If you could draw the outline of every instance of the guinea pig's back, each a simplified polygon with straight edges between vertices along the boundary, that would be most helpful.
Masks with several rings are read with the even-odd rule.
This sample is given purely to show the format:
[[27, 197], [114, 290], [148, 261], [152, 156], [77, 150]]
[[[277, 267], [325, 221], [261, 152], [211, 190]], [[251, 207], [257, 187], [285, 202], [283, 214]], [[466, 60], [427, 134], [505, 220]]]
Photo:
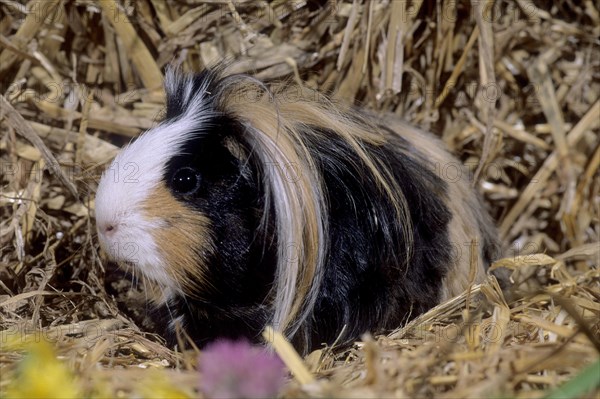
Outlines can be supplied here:
[[443, 289], [441, 300], [445, 300], [461, 293], [473, 282], [478, 283], [484, 280], [488, 266], [499, 255], [500, 247], [494, 222], [486, 211], [482, 200], [472, 186], [473, 174], [456, 158], [448, 151], [446, 146], [440, 139], [409, 124], [397, 118], [391, 116], [386, 118], [387, 125], [396, 133], [409, 142], [416, 149], [424, 155], [437, 176], [447, 184], [447, 205], [451, 212], [452, 218], [448, 227], [448, 232], [452, 249], [452, 263], [444, 280]]

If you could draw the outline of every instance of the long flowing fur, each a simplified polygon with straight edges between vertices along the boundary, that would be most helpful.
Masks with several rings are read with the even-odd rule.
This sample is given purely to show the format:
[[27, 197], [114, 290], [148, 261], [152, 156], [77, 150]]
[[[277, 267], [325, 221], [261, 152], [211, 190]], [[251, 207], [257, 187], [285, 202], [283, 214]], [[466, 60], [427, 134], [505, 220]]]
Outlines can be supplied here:
[[[466, 178], [467, 174], [438, 139], [392, 117], [376, 116], [356, 108], [333, 103], [324, 96], [296, 85], [268, 86], [247, 75], [228, 75], [223, 67], [196, 76], [186, 75], [172, 69], [167, 72], [167, 113], [165, 123], [147, 133], [153, 140], [142, 138], [124, 152], [129, 155], [144, 150], [143, 142], [159, 142], [161, 135], [177, 135], [177, 143], [207, 139], [198, 145], [216, 145], [240, 167], [235, 179], [245, 182], [244, 190], [252, 190], [256, 177], [262, 209], [253, 239], [225, 248], [225, 252], [238, 251], [231, 259], [271, 259], [268, 255], [246, 256], [244, 251], [272, 251], [275, 264], [270, 291], [252, 310], [232, 310], [241, 321], [236, 326], [252, 325], [253, 334], [267, 323], [284, 332], [304, 351], [336, 337], [345, 323], [348, 327], [345, 339], [354, 339], [366, 329], [376, 332], [392, 327], [441, 300], [460, 293], [471, 283], [482, 279], [497, 247], [493, 225]], [[183, 274], [199, 280], [211, 278], [209, 263], [219, 249], [215, 231], [218, 222], [202, 215], [202, 238], [190, 239], [189, 253], [171, 252], [175, 260], [167, 261], [165, 267], [180, 269], [166, 272], [180, 281]], [[212, 286], [210, 282], [196, 281], [172, 285], [184, 289], [174, 295], [190, 298], [192, 303], [182, 302], [194, 320], [212, 320], [205, 306], [211, 299], [191, 290]], [[436, 165], [455, 164], [464, 174], [459, 181], [448, 182], [435, 173]], [[463, 251], [450, 256], [450, 245]], [[159, 241], [168, 240], [165, 234], [155, 234]], [[188, 147], [169, 148], [170, 154]], [[222, 322], [225, 330], [229, 329], [229, 321]], [[198, 265], [189, 264], [195, 255]], [[177, 258], [183, 260], [185, 267], [178, 265]], [[172, 201], [189, 201], [182, 197]], [[195, 311], [193, 300], [199, 301]]]
[[[358, 116], [351, 118], [323, 96], [303, 98], [297, 95], [304, 90], [289, 85], [284, 91], [272, 92], [259, 81], [244, 75], [226, 77], [218, 83], [220, 91], [212, 94], [218, 98], [219, 109], [242, 123], [246, 129], [245, 140], [251, 145], [253, 154], [265, 165], [263, 183], [267, 196], [265, 215], [272, 202], [274, 207], [279, 242], [277, 276], [275, 293], [273, 325], [292, 336], [311, 314], [316, 299], [319, 294], [322, 274], [330, 244], [328, 233], [327, 197], [324, 192], [320, 172], [306, 142], [306, 130], [300, 131], [299, 127], [314, 126], [325, 126], [352, 147], [362, 165], [357, 165], [357, 169], [363, 170], [367, 179], [373, 180], [396, 210], [397, 223], [408, 239], [402, 243], [388, 243], [392, 245], [405, 245], [409, 255], [411, 247], [411, 222], [402, 190], [398, 187], [386, 165], [380, 163], [365, 150], [364, 143], [379, 145], [385, 141], [385, 137], [378, 133], [378, 129], [367, 120]], [[308, 133], [316, 135], [311, 140], [328, 140], [309, 128]], [[280, 101], [281, 97], [293, 101]]]

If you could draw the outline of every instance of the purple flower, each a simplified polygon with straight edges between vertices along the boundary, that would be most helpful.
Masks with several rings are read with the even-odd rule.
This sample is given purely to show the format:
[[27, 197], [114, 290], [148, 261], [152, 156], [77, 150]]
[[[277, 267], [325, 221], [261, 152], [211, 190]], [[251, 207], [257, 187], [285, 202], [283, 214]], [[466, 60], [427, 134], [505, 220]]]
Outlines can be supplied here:
[[283, 363], [275, 354], [268, 352], [265, 348], [253, 346], [246, 341], [229, 341], [221, 340], [207, 346], [200, 356], [201, 390], [209, 398], [227, 399], [244, 398], [252, 399], [257, 398], [275, 398], [285, 383], [286, 371]]

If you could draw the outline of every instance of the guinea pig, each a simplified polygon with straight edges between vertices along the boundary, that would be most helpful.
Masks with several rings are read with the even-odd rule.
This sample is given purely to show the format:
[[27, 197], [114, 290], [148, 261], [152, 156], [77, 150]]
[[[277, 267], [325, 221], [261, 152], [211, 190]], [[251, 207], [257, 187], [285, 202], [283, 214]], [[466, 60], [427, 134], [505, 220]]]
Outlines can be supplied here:
[[[245, 74], [228, 75], [222, 67], [191, 75], [170, 68], [166, 75], [166, 115], [163, 121], [124, 148], [101, 177], [95, 202], [97, 230], [101, 246], [114, 262], [130, 265], [160, 291], [151, 301], [169, 320], [164, 334], [171, 337], [178, 324], [199, 346], [218, 338], [248, 338], [256, 341], [267, 324], [284, 333], [302, 354], [333, 342], [351, 342], [366, 332], [379, 333], [394, 329], [445, 300], [462, 292], [472, 283], [481, 282], [498, 246], [495, 228], [459, 161], [451, 156], [439, 139], [392, 116], [376, 115], [355, 107], [335, 104], [322, 95], [293, 84], [275, 88]], [[449, 165], [460, 173], [460, 179], [449, 179], [439, 172]]]

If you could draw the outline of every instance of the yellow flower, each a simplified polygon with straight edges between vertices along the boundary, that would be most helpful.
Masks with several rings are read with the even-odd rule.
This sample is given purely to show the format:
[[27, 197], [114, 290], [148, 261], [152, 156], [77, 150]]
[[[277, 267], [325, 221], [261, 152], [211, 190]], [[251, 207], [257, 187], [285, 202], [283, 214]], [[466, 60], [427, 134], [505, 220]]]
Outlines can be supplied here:
[[26, 347], [28, 352], [18, 365], [13, 381], [10, 381], [5, 392], [7, 398], [77, 398], [81, 397], [81, 390], [75, 380], [74, 376], [63, 362], [59, 361], [56, 356], [54, 349], [47, 341], [42, 340], [38, 342], [32, 343]]
[[157, 398], [174, 399], [188, 399], [192, 396], [178, 388], [163, 374], [158, 370], [149, 370], [144, 382], [138, 387], [140, 396], [145, 399]]

